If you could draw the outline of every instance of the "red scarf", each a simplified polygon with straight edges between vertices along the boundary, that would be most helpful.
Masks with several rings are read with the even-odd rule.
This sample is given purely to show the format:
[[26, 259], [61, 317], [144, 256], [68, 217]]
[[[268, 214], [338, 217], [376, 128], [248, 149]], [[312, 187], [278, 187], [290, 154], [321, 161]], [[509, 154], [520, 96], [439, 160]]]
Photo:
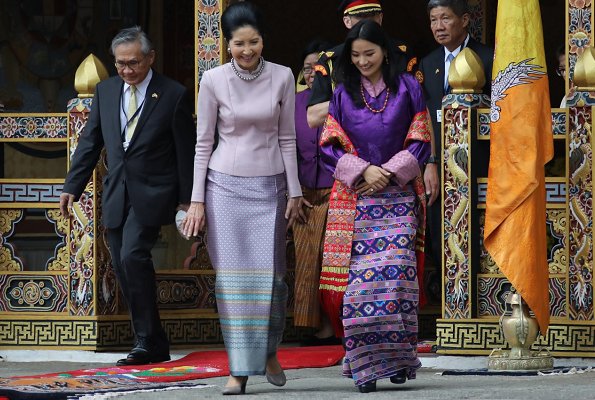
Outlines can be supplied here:
[[[330, 196], [323, 252], [322, 268], [320, 278], [320, 297], [321, 307], [330, 320], [337, 337], [344, 337], [341, 315], [344, 293], [347, 287], [356, 210], [357, 192], [339, 181], [335, 180]], [[421, 174], [414, 179], [412, 184], [419, 201], [419, 222], [417, 231], [416, 248], [418, 279], [420, 290], [420, 306], [426, 303], [426, 299], [422, 287], [424, 256], [426, 202], [424, 185]], [[339, 145], [345, 152], [358, 156], [357, 151], [340, 124], [329, 114], [319, 141], [321, 146], [332, 144]], [[410, 140], [430, 141], [429, 120], [425, 111], [415, 116], [410, 127], [405, 143], [405, 148]]]

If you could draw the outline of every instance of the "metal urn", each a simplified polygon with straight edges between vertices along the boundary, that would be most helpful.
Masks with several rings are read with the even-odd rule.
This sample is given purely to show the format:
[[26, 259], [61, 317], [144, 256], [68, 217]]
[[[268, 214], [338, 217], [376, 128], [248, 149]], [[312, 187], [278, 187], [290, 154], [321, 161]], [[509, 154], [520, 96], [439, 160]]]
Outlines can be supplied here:
[[551, 370], [553, 367], [553, 359], [547, 351], [541, 350], [537, 352], [532, 352], [531, 347], [536, 340], [539, 333], [539, 327], [535, 318], [530, 315], [529, 308], [519, 293], [511, 293], [506, 300], [507, 310], [510, 305], [510, 312], [505, 312], [500, 318], [500, 325], [503, 336], [507, 342], [511, 347], [509, 351], [498, 349], [493, 350], [489, 357], [488, 364], [488, 370], [512, 370], [516, 371], [523, 370]]

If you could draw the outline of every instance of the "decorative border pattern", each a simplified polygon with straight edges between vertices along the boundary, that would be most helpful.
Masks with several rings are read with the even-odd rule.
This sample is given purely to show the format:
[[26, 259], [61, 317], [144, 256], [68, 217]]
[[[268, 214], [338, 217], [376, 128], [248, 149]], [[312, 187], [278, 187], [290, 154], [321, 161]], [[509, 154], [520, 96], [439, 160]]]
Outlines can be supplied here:
[[[95, 301], [95, 278], [96, 248], [95, 244], [96, 234], [96, 213], [95, 192], [97, 176], [95, 171], [78, 202], [74, 203], [70, 220], [70, 230], [68, 238], [70, 287], [69, 292], [69, 314], [76, 316], [88, 316], [95, 315], [94, 305]], [[93, 99], [86, 99], [73, 99], [68, 105], [69, 119], [71, 134], [68, 138], [68, 145], [69, 163], [88, 118]]]
[[[507, 311], [505, 304], [507, 298], [511, 291], [511, 283], [503, 276], [480, 276], [478, 278], [478, 317], [482, 318], [491, 317], [500, 317]], [[550, 315], [554, 317], [566, 317], [567, 314], [566, 309], [566, 278], [549, 278]]]
[[30, 205], [26, 205], [23, 207], [34, 207], [39, 205], [39, 203], [53, 203], [58, 204], [60, 195], [63, 188], [63, 183], [43, 183], [13, 182], [7, 182], [0, 179], [0, 203], [31, 203]]
[[[506, 348], [504, 339], [500, 332], [498, 321], [490, 321], [475, 319], [452, 321], [440, 319], [437, 323], [437, 338], [438, 354], [473, 354], [482, 355], [489, 354], [494, 348]], [[548, 350], [555, 356], [591, 356], [595, 351], [595, 324], [567, 324], [555, 322], [550, 325], [546, 337], [539, 337], [531, 349], [537, 350], [542, 347]]]
[[14, 226], [23, 219], [24, 214], [22, 209], [0, 209], [0, 271], [7, 271], [14, 272], [23, 270], [23, 262], [15, 255], [15, 251], [12, 245], [6, 240], [14, 234]]
[[445, 318], [471, 318], [471, 270], [470, 265], [471, 259], [470, 234], [471, 224], [471, 195], [470, 178], [471, 174], [469, 161], [470, 155], [469, 115], [470, 109], [466, 107], [456, 108], [444, 107], [443, 112], [444, 119], [443, 130], [443, 153], [442, 190], [444, 223], [443, 230], [443, 239], [444, 257], [443, 262], [444, 292], [444, 307], [443, 314]]
[[97, 337], [97, 324], [95, 321], [79, 320], [62, 320], [49, 318], [42, 320], [32, 320], [26, 316], [21, 319], [0, 319], [0, 342], [4, 348], [9, 347], [16, 347], [29, 348], [33, 346], [55, 347], [60, 349], [69, 348], [80, 350], [92, 350], [96, 349]]
[[157, 296], [158, 306], [162, 310], [191, 309], [197, 311], [216, 312], [215, 285], [215, 273], [207, 274], [188, 276], [157, 274]]
[[485, 14], [485, 1], [481, 0], [469, 0], [470, 12], [469, 26], [468, 28], [470, 35], [477, 40], [485, 43], [485, 25], [486, 21]]
[[0, 141], [30, 141], [36, 139], [46, 139], [62, 141], [66, 141], [68, 133], [68, 118], [67, 114], [38, 114], [34, 115], [28, 114], [2, 114], [0, 117]]
[[594, 320], [593, 297], [593, 234], [592, 229], [593, 213], [592, 196], [593, 198], [592, 135], [591, 130], [585, 128], [592, 126], [592, 107], [573, 107], [569, 109], [571, 125], [568, 141], [568, 158], [569, 162], [568, 181], [568, 211], [569, 245], [568, 249], [569, 265], [570, 292], [569, 305], [569, 319], [574, 320]]
[[67, 271], [69, 264], [69, 255], [67, 243], [67, 236], [70, 229], [69, 220], [63, 218], [59, 209], [48, 209], [45, 214], [48, 221], [54, 225], [56, 234], [60, 239], [59, 243], [55, 246], [54, 256], [47, 261], [45, 268], [48, 271]]
[[2, 288], [0, 295], [0, 311], [5, 312], [64, 312], [67, 307], [68, 289], [67, 275], [48, 276], [44, 277], [40, 276], [20, 275], [0, 275], [0, 288]]
[[198, 94], [200, 81], [204, 72], [222, 64], [223, 60], [223, 55], [221, 51], [223, 47], [223, 39], [220, 27], [220, 16], [224, 7], [223, 0], [195, 0], [196, 26], [195, 25], [196, 37], [195, 82], [195, 100]]
[[548, 247], [548, 253], [547, 258], [550, 274], [566, 274], [568, 270], [568, 246], [567, 242], [568, 238], [567, 231], [567, 211], [564, 209], [546, 209], [546, 227]]

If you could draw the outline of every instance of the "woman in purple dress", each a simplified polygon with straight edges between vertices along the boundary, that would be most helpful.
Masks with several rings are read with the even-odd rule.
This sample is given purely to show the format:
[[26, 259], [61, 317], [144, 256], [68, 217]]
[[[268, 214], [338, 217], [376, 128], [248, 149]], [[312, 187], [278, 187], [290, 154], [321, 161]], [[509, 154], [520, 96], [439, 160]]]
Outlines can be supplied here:
[[329, 205], [321, 280], [322, 302], [329, 315], [342, 316], [335, 321], [336, 330], [343, 329], [346, 352], [343, 369], [344, 376], [353, 378], [361, 393], [375, 392], [377, 379], [388, 378], [395, 384], [414, 378], [421, 364], [417, 356], [417, 314], [419, 291], [417, 278], [418, 264], [423, 262], [423, 228], [425, 224], [425, 198], [421, 170], [430, 153], [430, 125], [421, 87], [413, 76], [405, 73], [405, 67], [394, 55], [386, 35], [376, 22], [365, 20], [353, 27], [347, 37], [344, 50], [335, 71], [338, 85], [333, 95], [321, 140], [323, 159], [335, 178]]

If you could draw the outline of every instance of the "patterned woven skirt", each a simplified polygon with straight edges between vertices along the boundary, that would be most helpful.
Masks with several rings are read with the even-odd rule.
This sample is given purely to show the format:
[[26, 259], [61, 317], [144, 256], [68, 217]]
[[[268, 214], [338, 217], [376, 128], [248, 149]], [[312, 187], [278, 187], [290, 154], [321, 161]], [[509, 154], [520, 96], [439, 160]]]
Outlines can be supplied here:
[[286, 221], [284, 217], [286, 206], [286, 179], [284, 174], [264, 177], [244, 177], [232, 176], [209, 170], [207, 177], [206, 196], [205, 200], [208, 235], [207, 242], [209, 255], [216, 273], [215, 291], [219, 316], [231, 374], [235, 376], [265, 375], [267, 357], [275, 354], [282, 338], [285, 321], [287, 297], [287, 286], [284, 280], [286, 268], [285, 248], [286, 234]]
[[302, 188], [304, 198], [314, 206], [307, 210], [308, 220], [306, 224], [296, 223], [293, 228], [293, 237], [296, 255], [295, 288], [294, 325], [315, 328], [320, 327], [320, 296], [319, 287], [326, 220], [331, 189], [316, 189]]
[[416, 370], [422, 365], [417, 356], [417, 335], [418, 329], [417, 310], [419, 293], [417, 278], [415, 248], [416, 230], [418, 223], [415, 208], [415, 195], [412, 190], [403, 190], [395, 186], [389, 186], [384, 190], [371, 196], [360, 196], [357, 201], [353, 242], [348, 283], [343, 302], [343, 323], [345, 334], [346, 355], [343, 366], [343, 375], [354, 379], [356, 385], [395, 375], [397, 371], [405, 369], [409, 379], [415, 379]]

